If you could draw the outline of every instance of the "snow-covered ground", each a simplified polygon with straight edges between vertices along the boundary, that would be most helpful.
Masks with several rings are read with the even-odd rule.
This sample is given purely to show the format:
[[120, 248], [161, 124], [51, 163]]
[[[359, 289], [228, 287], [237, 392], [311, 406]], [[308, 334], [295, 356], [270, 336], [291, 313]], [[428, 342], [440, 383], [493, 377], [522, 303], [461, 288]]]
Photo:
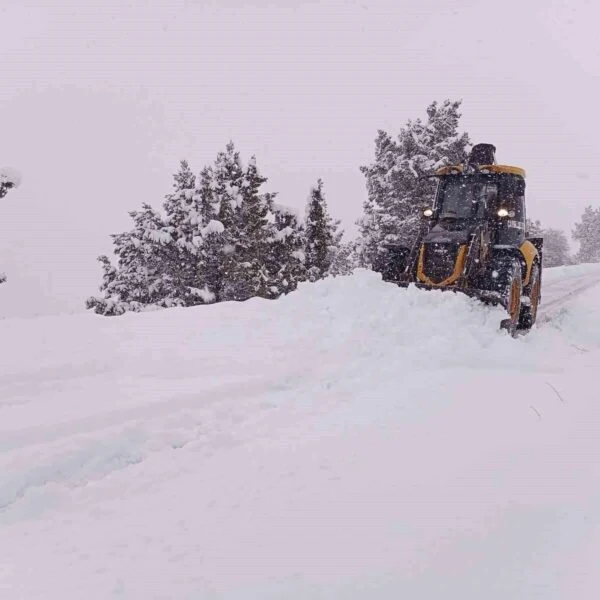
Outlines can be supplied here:
[[[502, 313], [459, 295], [400, 289], [367, 272], [311, 284], [276, 302], [262, 300], [103, 318], [90, 314], [0, 321], [0, 599], [233, 599], [592, 600], [600, 589], [600, 421], [600, 287], [583, 287], [600, 280], [599, 265], [545, 271], [543, 324], [529, 335], [513, 340], [497, 329]], [[564, 298], [576, 286], [582, 293]]]

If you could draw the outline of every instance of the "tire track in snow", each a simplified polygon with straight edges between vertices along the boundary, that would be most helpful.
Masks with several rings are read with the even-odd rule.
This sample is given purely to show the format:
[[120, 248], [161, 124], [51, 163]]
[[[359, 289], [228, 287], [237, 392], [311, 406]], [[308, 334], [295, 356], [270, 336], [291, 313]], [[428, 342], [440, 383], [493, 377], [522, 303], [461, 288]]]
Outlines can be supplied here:
[[154, 402], [88, 416], [75, 420], [48, 426], [38, 426], [14, 432], [4, 432], [0, 441], [0, 453], [21, 449], [31, 446], [47, 444], [78, 435], [91, 434], [116, 426], [147, 419], [157, 418], [186, 409], [203, 409], [222, 402], [224, 398], [234, 397], [240, 399], [264, 392], [272, 382], [265, 378], [259, 378], [255, 381], [246, 377], [243, 381], [227, 384], [220, 381], [213, 386], [201, 388], [193, 392], [183, 392]]
[[227, 385], [222, 382], [194, 393], [181, 394], [155, 403], [88, 417], [59, 426], [37, 427], [4, 436], [0, 444], [2, 478], [0, 482], [0, 515], [31, 491], [52, 484], [59, 484], [72, 488], [79, 487], [141, 462], [159, 452], [179, 449], [204, 437], [211, 442], [226, 434], [222, 427], [228, 424], [233, 428], [256, 415], [256, 407], [247, 405], [244, 401], [263, 395], [274, 388], [275, 382], [265, 378]]
[[[266, 412], [270, 412], [278, 404], [265, 401], [266, 396], [276, 401], [282, 394], [297, 393], [302, 373], [297, 370], [267, 378], [251, 378], [228, 385], [222, 382], [194, 393], [186, 393], [151, 404], [89, 417], [60, 426], [40, 427], [6, 436], [0, 445], [0, 473], [0, 521], [6, 519], [7, 512], [32, 492], [39, 493], [56, 491], [58, 486], [67, 490], [81, 487], [143, 462], [160, 453], [179, 450], [192, 443], [199, 443], [206, 448], [231, 447], [260, 436], [263, 432], [260, 426]], [[43, 510], [43, 499], [39, 509]]]

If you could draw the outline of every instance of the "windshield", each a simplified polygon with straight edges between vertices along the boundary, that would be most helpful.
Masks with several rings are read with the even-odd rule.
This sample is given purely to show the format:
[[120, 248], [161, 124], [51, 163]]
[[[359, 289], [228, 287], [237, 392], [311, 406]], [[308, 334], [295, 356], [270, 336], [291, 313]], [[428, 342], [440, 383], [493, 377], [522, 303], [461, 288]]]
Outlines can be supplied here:
[[439, 199], [439, 219], [468, 219], [483, 216], [487, 205], [497, 197], [497, 185], [475, 180], [471, 178], [459, 177], [454, 177], [447, 180]]

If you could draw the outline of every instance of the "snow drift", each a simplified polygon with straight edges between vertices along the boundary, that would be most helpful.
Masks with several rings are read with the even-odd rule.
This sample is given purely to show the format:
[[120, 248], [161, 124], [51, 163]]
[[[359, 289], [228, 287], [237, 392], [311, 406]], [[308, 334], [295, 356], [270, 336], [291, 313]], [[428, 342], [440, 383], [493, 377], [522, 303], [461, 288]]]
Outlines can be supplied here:
[[[595, 374], [600, 354], [600, 293], [596, 287], [554, 307], [551, 320], [517, 341], [497, 330], [502, 313], [459, 295], [396, 288], [368, 271], [304, 286], [278, 301], [259, 300], [103, 318], [92, 314], [0, 321], [3, 369], [0, 380], [0, 585], [13, 598], [179, 598], [260, 599], [333, 598], [588, 599], [600, 588], [597, 561], [600, 547], [600, 470], [594, 457], [600, 452], [600, 415]], [[546, 299], [570, 282], [600, 278], [596, 265], [546, 272]]]

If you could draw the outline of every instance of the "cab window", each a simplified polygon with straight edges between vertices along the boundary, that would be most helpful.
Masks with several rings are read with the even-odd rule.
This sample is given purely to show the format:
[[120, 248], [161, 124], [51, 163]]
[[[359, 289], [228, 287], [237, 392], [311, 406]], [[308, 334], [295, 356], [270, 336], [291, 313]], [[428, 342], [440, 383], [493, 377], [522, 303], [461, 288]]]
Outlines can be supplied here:
[[522, 179], [517, 177], [508, 175], [503, 177], [500, 186], [500, 192], [497, 205], [498, 209], [503, 208], [508, 211], [508, 216], [501, 218], [499, 222], [498, 233], [498, 243], [504, 245], [515, 245], [523, 242], [525, 235], [524, 183]]

